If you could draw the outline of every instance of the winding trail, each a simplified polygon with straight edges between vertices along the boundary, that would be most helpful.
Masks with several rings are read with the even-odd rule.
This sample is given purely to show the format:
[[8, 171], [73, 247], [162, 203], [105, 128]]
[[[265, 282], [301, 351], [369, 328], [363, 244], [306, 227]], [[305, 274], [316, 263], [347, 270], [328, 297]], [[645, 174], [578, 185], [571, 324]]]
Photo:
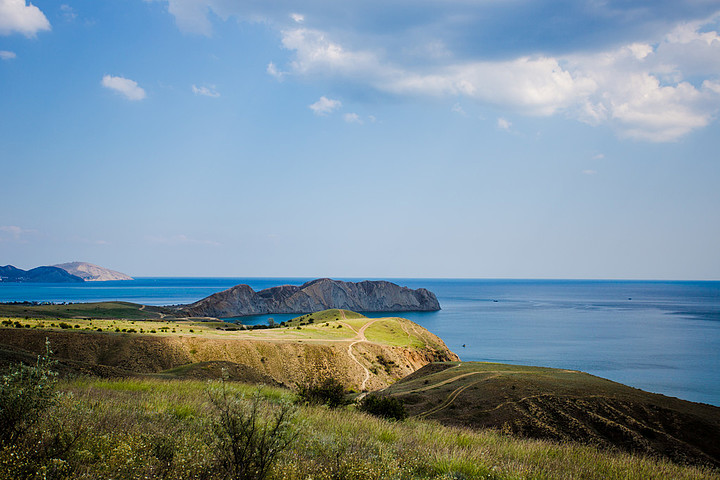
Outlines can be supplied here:
[[[344, 322], [340, 322], [345, 326], [356, 332], [356, 336], [348, 346], [348, 354], [354, 362], [358, 364], [365, 372], [365, 376], [360, 386], [361, 392], [365, 391], [367, 383], [370, 378], [370, 372], [358, 359], [352, 352], [352, 347], [358, 343], [367, 341], [364, 333], [367, 328], [380, 319], [373, 319], [373, 320], [364, 324], [359, 330], [355, 330], [352, 326]], [[347, 321], [344, 310], [340, 310], [341, 315], [344, 320]], [[365, 397], [362, 393], [359, 398]]]

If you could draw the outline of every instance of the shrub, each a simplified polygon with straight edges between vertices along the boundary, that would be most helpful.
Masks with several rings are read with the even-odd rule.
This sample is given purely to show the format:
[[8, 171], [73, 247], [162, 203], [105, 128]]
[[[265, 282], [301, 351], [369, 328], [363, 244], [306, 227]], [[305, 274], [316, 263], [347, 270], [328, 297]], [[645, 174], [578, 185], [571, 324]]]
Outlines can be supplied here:
[[376, 416], [388, 419], [401, 420], [405, 419], [407, 415], [404, 405], [401, 400], [393, 397], [388, 397], [371, 394], [364, 397], [359, 406], [359, 409]]
[[0, 377], [0, 448], [15, 444], [22, 435], [32, 426], [36, 423], [45, 410], [55, 402], [56, 398], [55, 384], [56, 373], [50, 370], [53, 363], [50, 359], [51, 351], [46, 339], [46, 353], [39, 356], [35, 366], [29, 366], [21, 364], [11, 368]]
[[295, 440], [299, 432], [293, 428], [291, 422], [295, 412], [294, 407], [286, 402], [272, 407], [259, 391], [248, 399], [243, 395], [229, 392], [224, 378], [219, 388], [211, 389], [208, 394], [218, 416], [211, 422], [218, 464], [222, 474], [235, 480], [263, 480], [268, 474], [278, 455]]
[[319, 382], [310, 381], [302, 385], [298, 385], [298, 402], [303, 404], [312, 405], [327, 405], [333, 409], [346, 404], [344, 386], [337, 380], [333, 378], [327, 378]]

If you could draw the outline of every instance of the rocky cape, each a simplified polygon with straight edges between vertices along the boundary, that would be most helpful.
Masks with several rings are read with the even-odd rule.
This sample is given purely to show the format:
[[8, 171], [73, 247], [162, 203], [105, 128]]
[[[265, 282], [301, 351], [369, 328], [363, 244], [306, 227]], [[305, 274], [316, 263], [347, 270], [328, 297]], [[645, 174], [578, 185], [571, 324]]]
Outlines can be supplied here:
[[100, 266], [85, 262], [80, 262], [76, 261], [72, 262], [54, 265], [56, 267], [63, 269], [72, 275], [80, 277], [85, 281], [106, 281], [129, 280], [133, 280], [133, 278], [123, 273], [108, 269]]
[[196, 317], [212, 317], [223, 318], [263, 314], [299, 314], [335, 308], [364, 312], [440, 311], [439, 303], [435, 295], [427, 289], [421, 288], [415, 290], [385, 281], [346, 282], [324, 278], [308, 282], [300, 286], [286, 285], [266, 289], [256, 292], [248, 285], [242, 284], [212, 295], [192, 304], [179, 307], [178, 314]]

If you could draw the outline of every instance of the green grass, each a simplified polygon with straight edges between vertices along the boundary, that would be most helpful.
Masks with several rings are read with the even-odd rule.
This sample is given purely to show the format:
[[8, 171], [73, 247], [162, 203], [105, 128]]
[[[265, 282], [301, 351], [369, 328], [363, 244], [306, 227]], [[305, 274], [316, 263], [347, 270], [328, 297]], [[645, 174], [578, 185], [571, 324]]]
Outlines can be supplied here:
[[147, 319], [160, 318], [165, 311], [162, 307], [145, 306], [127, 302], [99, 302], [95, 303], [80, 303], [61, 305], [34, 305], [12, 304], [0, 304], [0, 316], [13, 317], [54, 318], [68, 319], [73, 318], [102, 318]]
[[365, 336], [370, 341], [394, 346], [422, 348], [426, 345], [425, 341], [416, 334], [405, 325], [406, 320], [398, 318], [389, 318], [376, 321], [365, 330]]
[[[488, 479], [702, 479], [720, 478], [717, 471], [676, 465], [668, 462], [637, 456], [599, 451], [591, 447], [517, 439], [491, 431], [476, 432], [423, 421], [390, 422], [360, 413], [351, 408], [332, 410], [322, 407], [300, 407], [294, 421], [301, 435], [281, 456], [271, 475], [273, 479]], [[213, 453], [205, 438], [211, 413], [205, 382], [143, 379], [109, 381], [105, 380], [77, 379], [60, 383], [60, 388], [64, 393], [58, 405], [39, 427], [49, 432], [59, 424], [81, 428], [83, 433], [72, 451], [56, 461], [66, 466], [69, 478], [213, 478]], [[272, 402], [293, 400], [294, 394], [288, 390], [265, 388], [261, 393]], [[231, 395], [252, 394], [257, 387], [239, 384], [229, 384]], [[169, 461], [161, 455], [163, 444], [171, 447], [172, 455]]]

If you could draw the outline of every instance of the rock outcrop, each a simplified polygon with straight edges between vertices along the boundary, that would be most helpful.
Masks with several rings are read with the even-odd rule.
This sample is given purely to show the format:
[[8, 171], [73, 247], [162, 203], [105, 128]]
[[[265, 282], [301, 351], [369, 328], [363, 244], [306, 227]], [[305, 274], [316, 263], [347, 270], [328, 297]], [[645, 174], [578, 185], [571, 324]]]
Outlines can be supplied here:
[[270, 288], [256, 292], [250, 286], [242, 284], [212, 295], [192, 304], [180, 307], [180, 313], [189, 316], [212, 317], [225, 318], [261, 314], [296, 313], [300, 314], [335, 308], [364, 312], [439, 311], [440, 306], [435, 295], [426, 289], [420, 288], [415, 290], [385, 281], [345, 282], [324, 278], [308, 282], [300, 286], [286, 285]]
[[86, 281], [104, 281], [127, 280], [133, 280], [133, 278], [123, 273], [108, 269], [100, 266], [85, 262], [75, 262], [59, 264], [53, 266], [62, 269], [73, 275], [77, 276]]
[[71, 274], [60, 268], [48, 266], [37, 267], [26, 271], [10, 265], [5, 266], [0, 266], [0, 282], [10, 282], [15, 283], [19, 282], [30, 283], [77, 283], [85, 281], [81, 278]]

